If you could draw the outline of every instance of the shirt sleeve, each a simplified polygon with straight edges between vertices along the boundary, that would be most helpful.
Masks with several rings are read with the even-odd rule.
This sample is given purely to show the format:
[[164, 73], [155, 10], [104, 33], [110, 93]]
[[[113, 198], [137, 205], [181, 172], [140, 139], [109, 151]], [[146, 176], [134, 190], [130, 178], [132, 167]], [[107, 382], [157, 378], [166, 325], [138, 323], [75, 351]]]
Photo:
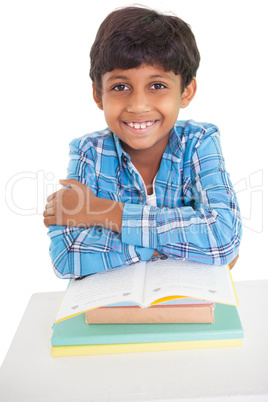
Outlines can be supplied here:
[[[50, 240], [50, 246], [49, 251], [55, 273], [59, 278], [74, 278], [83, 276], [105, 270], [111, 268], [116, 268], [125, 265], [129, 265], [139, 261], [146, 261], [150, 259], [154, 250], [147, 248], [122, 243], [120, 234], [101, 227], [82, 228], [61, 226], [50, 226], [48, 233]], [[79, 144], [79, 140], [74, 140], [70, 145], [70, 160], [68, 168], [68, 179], [73, 178], [86, 185], [97, 195], [97, 186], [96, 168], [94, 160], [94, 148], [84, 148]]]
[[237, 255], [242, 232], [241, 219], [237, 199], [228, 174], [225, 169], [225, 165], [221, 150], [219, 134], [216, 130], [204, 136], [192, 147], [190, 152], [186, 150], [184, 164], [184, 179], [183, 202], [180, 207], [170, 208], [160, 208], [149, 206], [129, 204], [125, 204], [123, 212], [122, 233], [122, 242], [129, 244], [152, 248], [172, 258], [186, 259], [210, 264], [223, 265], [230, 263]]

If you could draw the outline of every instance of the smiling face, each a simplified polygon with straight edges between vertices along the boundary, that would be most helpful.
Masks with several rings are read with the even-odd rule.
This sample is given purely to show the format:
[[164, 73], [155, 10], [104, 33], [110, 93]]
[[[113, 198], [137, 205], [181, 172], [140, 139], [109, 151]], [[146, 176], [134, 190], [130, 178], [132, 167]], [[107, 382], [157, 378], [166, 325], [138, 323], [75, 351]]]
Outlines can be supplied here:
[[98, 107], [104, 111], [106, 121], [111, 131], [117, 135], [122, 142], [123, 149], [130, 155], [138, 151], [154, 150], [162, 155], [169, 141], [169, 134], [177, 119], [180, 107], [186, 107], [190, 102], [194, 95], [196, 89], [194, 80], [194, 91], [189, 97], [189, 89], [192, 82], [181, 95], [181, 87], [180, 76], [171, 71], [166, 73], [162, 68], [155, 66], [142, 65], [137, 68], [125, 70], [116, 69], [106, 73], [102, 77], [102, 94], [100, 98], [97, 94], [96, 89], [93, 82], [93, 95]]

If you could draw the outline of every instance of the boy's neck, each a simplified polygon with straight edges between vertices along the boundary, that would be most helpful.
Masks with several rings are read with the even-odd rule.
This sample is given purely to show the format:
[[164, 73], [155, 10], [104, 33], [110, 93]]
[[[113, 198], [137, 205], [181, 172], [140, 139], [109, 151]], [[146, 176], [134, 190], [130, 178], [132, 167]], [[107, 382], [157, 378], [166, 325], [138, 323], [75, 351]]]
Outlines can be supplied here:
[[143, 150], [137, 150], [131, 149], [124, 143], [123, 147], [125, 151], [129, 154], [132, 163], [141, 175], [146, 186], [147, 192], [149, 195], [153, 193], [153, 181], [159, 170], [163, 155], [164, 151], [163, 149], [155, 149]]

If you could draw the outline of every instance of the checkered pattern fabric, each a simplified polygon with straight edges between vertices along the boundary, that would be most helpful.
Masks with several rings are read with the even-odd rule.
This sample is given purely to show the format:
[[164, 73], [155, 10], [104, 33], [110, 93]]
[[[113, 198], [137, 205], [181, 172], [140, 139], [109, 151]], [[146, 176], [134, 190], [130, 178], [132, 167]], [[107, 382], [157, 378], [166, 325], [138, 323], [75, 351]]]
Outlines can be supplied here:
[[241, 237], [241, 219], [237, 199], [225, 166], [220, 144], [220, 135], [217, 127], [211, 124], [188, 121], [178, 121], [171, 131], [168, 145], [163, 155], [159, 171], [155, 183], [157, 206], [146, 206], [146, 197], [141, 178], [133, 167], [129, 156], [123, 149], [117, 136], [108, 129], [90, 134], [72, 141], [70, 145], [70, 159], [67, 178], [73, 178], [89, 186], [98, 197], [124, 202], [122, 229], [121, 234], [101, 227], [82, 228], [55, 226], [49, 226], [50, 246], [50, 253], [56, 275], [63, 278], [75, 278], [108, 269], [132, 264], [139, 261], [148, 261], [155, 250], [173, 259], [184, 259], [219, 265], [227, 264], [237, 255]]

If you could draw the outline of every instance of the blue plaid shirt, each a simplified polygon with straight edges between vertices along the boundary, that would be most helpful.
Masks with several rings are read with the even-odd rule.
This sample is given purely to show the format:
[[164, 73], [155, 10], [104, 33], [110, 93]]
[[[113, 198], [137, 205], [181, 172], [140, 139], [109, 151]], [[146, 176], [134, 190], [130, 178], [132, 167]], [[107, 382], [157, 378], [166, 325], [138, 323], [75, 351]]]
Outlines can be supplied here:
[[62, 278], [72, 278], [151, 259], [154, 250], [174, 259], [187, 259], [204, 263], [221, 265], [230, 263], [237, 255], [241, 236], [241, 221], [237, 199], [225, 167], [220, 144], [220, 135], [217, 127], [211, 124], [188, 121], [178, 121], [171, 131], [168, 145], [163, 155], [160, 167], [155, 183], [157, 206], [146, 206], [146, 197], [141, 178], [133, 167], [129, 156], [123, 149], [117, 136], [108, 129], [96, 132], [70, 142], [70, 160], [68, 170], [68, 178], [73, 178], [89, 186], [96, 196], [124, 202], [122, 226], [122, 234], [100, 227], [83, 228], [56, 226], [49, 226], [50, 254], [56, 274]]

